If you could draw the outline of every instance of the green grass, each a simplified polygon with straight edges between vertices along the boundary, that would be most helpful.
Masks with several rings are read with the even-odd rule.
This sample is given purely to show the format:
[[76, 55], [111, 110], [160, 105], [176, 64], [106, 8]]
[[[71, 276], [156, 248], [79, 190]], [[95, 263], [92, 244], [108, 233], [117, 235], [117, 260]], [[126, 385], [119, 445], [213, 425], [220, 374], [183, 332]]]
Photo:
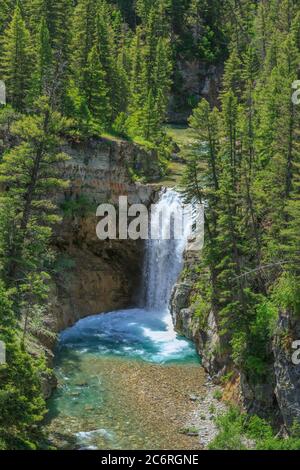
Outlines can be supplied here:
[[163, 186], [166, 187], [177, 187], [181, 184], [180, 183], [184, 170], [185, 166], [185, 164], [178, 162], [172, 162], [172, 161], [167, 163], [167, 174], [158, 181], [154, 182], [157, 184], [158, 183]]
[[184, 159], [188, 156], [193, 145], [195, 141], [192, 130], [188, 126], [172, 125], [165, 126], [165, 131], [168, 136], [172, 138], [172, 139], [177, 145], [180, 149], [180, 153], [179, 156]]
[[102, 138], [112, 141], [117, 142], [128, 141], [128, 139], [124, 137], [119, 136], [116, 134], [108, 132], [102, 132], [101, 135]]
[[177, 145], [182, 149], [180, 150], [184, 150], [184, 148], [189, 146], [193, 144], [194, 140], [191, 129], [187, 126], [175, 125], [171, 125], [171, 124], [165, 126], [165, 131], [168, 136], [172, 138]]
[[172, 160], [167, 163], [167, 170], [166, 174], [158, 183], [166, 187], [178, 187], [184, 172], [185, 166], [184, 160], [188, 154], [190, 146], [193, 144], [194, 140], [191, 131], [187, 126], [177, 125], [173, 125], [169, 124], [164, 127], [166, 133], [176, 144], [179, 147], [180, 151], [177, 156], [184, 161], [176, 161]]

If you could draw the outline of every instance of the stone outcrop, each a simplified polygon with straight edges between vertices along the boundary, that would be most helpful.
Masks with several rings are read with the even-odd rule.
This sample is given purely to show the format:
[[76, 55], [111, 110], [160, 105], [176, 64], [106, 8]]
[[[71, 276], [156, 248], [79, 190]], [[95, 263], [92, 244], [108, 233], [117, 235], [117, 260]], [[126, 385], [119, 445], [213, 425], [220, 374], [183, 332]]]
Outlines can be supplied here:
[[219, 328], [213, 311], [209, 312], [205, 324], [205, 329], [199, 320], [195, 315], [195, 305], [193, 301], [193, 297], [196, 292], [195, 285], [199, 275], [196, 269], [199, 263], [199, 253], [187, 250], [185, 254], [184, 267], [182, 274], [178, 282], [174, 288], [170, 306], [173, 319], [176, 330], [194, 342], [201, 357], [203, 366], [210, 376], [216, 378], [221, 375], [226, 365], [226, 357], [222, 356], [220, 349], [220, 343]]
[[295, 319], [291, 318], [287, 312], [282, 312], [279, 319], [277, 331], [273, 343], [274, 365], [274, 371], [276, 383], [275, 390], [277, 401], [284, 423], [287, 428], [291, 428], [296, 421], [300, 424], [300, 365], [295, 364], [292, 359], [294, 351], [292, 347], [292, 342], [300, 340], [300, 322]]
[[182, 275], [174, 289], [171, 301], [171, 309], [173, 318], [177, 331], [193, 341], [196, 345], [198, 352], [202, 359], [202, 365], [217, 384], [225, 372], [228, 377], [227, 383], [224, 389], [223, 399], [238, 404], [250, 413], [257, 414], [263, 417], [272, 417], [273, 422], [279, 425], [283, 424], [286, 430], [290, 430], [295, 421], [300, 422], [300, 365], [295, 365], [292, 360], [293, 351], [292, 346], [293, 341], [300, 340], [300, 323], [298, 319], [293, 319], [286, 313], [281, 313], [273, 341], [273, 359], [268, 366], [264, 383], [259, 382], [253, 383], [243, 372], [233, 365], [228, 353], [222, 352], [225, 339], [220, 337], [217, 317], [213, 311], [209, 312], [204, 326], [195, 314], [196, 306], [194, 302], [195, 286], [199, 276], [195, 269], [199, 263], [199, 257], [187, 253]]
[[176, 76], [181, 77], [178, 80], [178, 90], [173, 90], [170, 101], [168, 113], [168, 118], [170, 122], [177, 123], [185, 123], [191, 114], [194, 107], [201, 98], [207, 99], [213, 106], [217, 106], [220, 93], [223, 71], [223, 65], [211, 65], [199, 60], [188, 61], [184, 60], [180, 60], [177, 64]]
[[129, 142], [121, 141], [94, 140], [83, 144], [64, 144], [61, 149], [71, 158], [63, 164], [61, 170], [63, 177], [70, 182], [68, 189], [62, 194], [56, 195], [57, 202], [62, 207], [63, 221], [56, 227], [53, 239], [54, 247], [58, 254], [58, 269], [50, 300], [52, 322], [54, 316], [55, 322], [52, 328], [58, 331], [72, 325], [79, 319], [85, 316], [128, 307], [135, 302], [135, 295], [141, 279], [141, 271], [143, 263], [143, 247], [141, 241], [123, 240], [99, 240], [96, 234], [96, 226], [100, 219], [96, 217], [96, 207], [102, 203], [111, 203], [117, 206], [119, 195], [128, 196], [128, 203], [137, 203], [150, 204], [154, 196], [154, 187], [132, 182], [132, 172], [154, 179], [159, 176], [158, 162], [155, 153], [151, 154]]

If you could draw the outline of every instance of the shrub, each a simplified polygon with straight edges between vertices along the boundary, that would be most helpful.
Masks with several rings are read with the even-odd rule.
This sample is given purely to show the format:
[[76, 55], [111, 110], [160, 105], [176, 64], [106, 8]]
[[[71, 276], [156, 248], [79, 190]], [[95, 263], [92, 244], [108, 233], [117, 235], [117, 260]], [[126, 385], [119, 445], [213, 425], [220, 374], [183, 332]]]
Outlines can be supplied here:
[[65, 216], [68, 217], [74, 217], [76, 216], [83, 217], [89, 213], [93, 212], [94, 210], [94, 206], [93, 204], [88, 197], [84, 195], [80, 195], [75, 199], [69, 199], [65, 201], [61, 204], [61, 208], [63, 211]]
[[245, 450], [247, 447], [246, 443], [250, 440], [253, 442], [253, 449], [258, 450], [300, 450], [300, 438], [299, 425], [294, 425], [292, 432], [291, 437], [284, 439], [276, 436], [270, 424], [265, 420], [255, 415], [251, 416], [241, 412], [239, 408], [232, 406], [224, 415], [220, 416], [216, 419], [216, 424], [218, 428], [218, 434], [209, 446], [209, 450]]

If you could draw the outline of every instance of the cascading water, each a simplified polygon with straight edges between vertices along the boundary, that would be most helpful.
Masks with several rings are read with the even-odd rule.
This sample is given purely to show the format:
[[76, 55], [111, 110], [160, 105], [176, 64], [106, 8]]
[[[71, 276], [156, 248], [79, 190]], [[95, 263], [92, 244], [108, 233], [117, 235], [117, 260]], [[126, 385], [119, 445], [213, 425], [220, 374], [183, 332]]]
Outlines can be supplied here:
[[[80, 348], [84, 350], [94, 350], [102, 354], [122, 356], [142, 359], [149, 362], [161, 363], [184, 360], [190, 356], [194, 357], [194, 348], [190, 343], [176, 334], [173, 327], [171, 315], [168, 308], [172, 289], [182, 268], [183, 254], [192, 225], [191, 220], [187, 217], [186, 224], [182, 228], [182, 237], [172, 238], [172, 233], [176, 223], [182, 220], [175, 220], [182, 217], [182, 202], [179, 194], [175, 191], [169, 189], [162, 193], [158, 203], [154, 207], [152, 217], [155, 222], [153, 226], [160, 234], [161, 238], [147, 240], [146, 247], [144, 272], [145, 308], [123, 310], [102, 315], [97, 315], [81, 320], [73, 327], [62, 333], [61, 338], [61, 346], [69, 348]], [[172, 239], [163, 239], [169, 236], [169, 231]], [[162, 213], [162, 217], [155, 216]]]
[[[177, 373], [182, 374], [183, 386], [187, 386], [189, 380], [197, 374], [199, 360], [192, 343], [176, 334], [168, 307], [172, 290], [182, 267], [183, 252], [191, 229], [191, 223], [188, 219], [180, 239], [162, 240], [149, 240], [146, 245], [144, 280], [146, 294], [144, 308], [129, 309], [94, 316], [81, 320], [75, 326], [61, 333], [57, 358], [56, 371], [60, 386], [50, 403], [50, 412], [58, 417], [53, 420], [53, 426], [68, 430], [74, 437], [76, 446], [87, 448], [160, 448], [166, 431], [169, 437], [169, 420], [166, 424], [167, 431], [161, 428], [153, 430], [155, 418], [150, 418], [142, 408], [138, 414], [129, 406], [132, 401], [135, 409], [135, 392], [126, 394], [132, 374], [149, 376], [148, 366], [152, 368], [150, 373], [169, 373], [163, 366], [176, 367], [176, 388], [177, 386]], [[181, 200], [179, 194], [172, 190], [166, 190], [161, 195], [152, 215], [162, 210], [161, 233], [166, 235], [170, 227], [170, 220], [180, 217]], [[128, 426], [134, 435], [128, 441]], [[170, 436], [170, 447], [174, 435]]]
[[[149, 239], [146, 244], [146, 251], [144, 276], [146, 296], [146, 308], [153, 310], [163, 310], [167, 309], [170, 299], [171, 293], [182, 267], [183, 259], [183, 254], [188, 237], [192, 229], [192, 219], [187, 217], [184, 225], [181, 196], [175, 191], [168, 188], [161, 196], [153, 211], [152, 216], [154, 223], [152, 227], [155, 233], [160, 233], [161, 238], [155, 239]], [[181, 238], [174, 239], [174, 227], [181, 225]], [[171, 235], [170, 239], [167, 238]]]

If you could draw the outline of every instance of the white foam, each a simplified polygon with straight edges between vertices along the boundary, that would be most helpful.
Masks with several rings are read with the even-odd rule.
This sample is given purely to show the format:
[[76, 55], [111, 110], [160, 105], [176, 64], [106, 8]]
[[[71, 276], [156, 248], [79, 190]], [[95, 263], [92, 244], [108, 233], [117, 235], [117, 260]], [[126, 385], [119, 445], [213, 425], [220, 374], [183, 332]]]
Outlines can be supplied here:
[[88, 443], [98, 437], [102, 437], [107, 440], [111, 440], [110, 441], [114, 439], [114, 435], [112, 432], [108, 431], [105, 429], [98, 429], [93, 431], [85, 432], [79, 432], [75, 434], [76, 438], [78, 439], [79, 443]]

